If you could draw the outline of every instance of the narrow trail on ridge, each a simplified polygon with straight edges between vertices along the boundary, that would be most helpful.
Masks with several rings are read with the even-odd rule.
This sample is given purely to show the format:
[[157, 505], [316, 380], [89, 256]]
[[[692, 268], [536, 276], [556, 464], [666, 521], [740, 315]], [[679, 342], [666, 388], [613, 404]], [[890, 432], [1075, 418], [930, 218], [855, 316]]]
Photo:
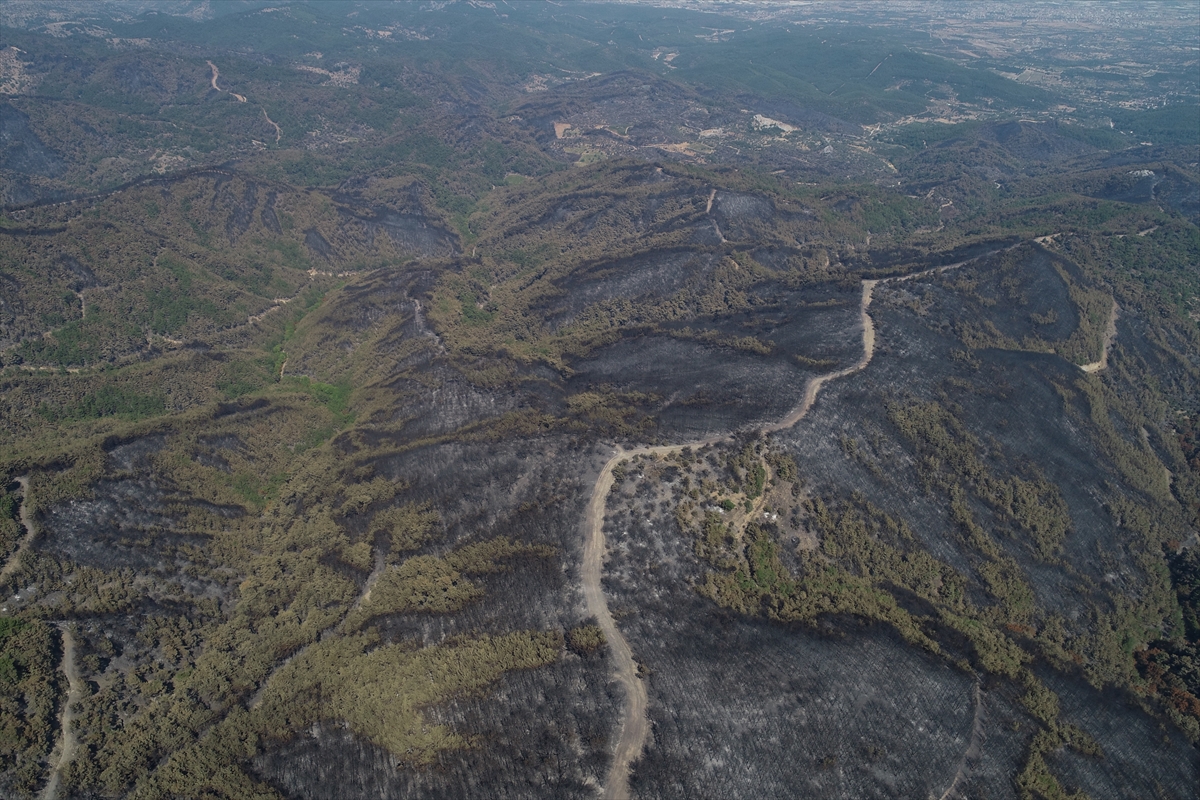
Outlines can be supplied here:
[[860, 303], [860, 315], [862, 327], [863, 355], [855, 364], [838, 371], [812, 378], [807, 382], [801, 402], [796, 408], [780, 421], [764, 428], [764, 432], [771, 433], [791, 428], [805, 416], [815, 402], [820, 390], [828, 381], [846, 376], [859, 371], [867, 366], [873, 356], [875, 343], [875, 335], [873, 321], [868, 312], [869, 307], [878, 280], [862, 280], [862, 295]]
[[277, 663], [262, 680], [259, 687], [249, 699], [246, 705], [247, 711], [253, 711], [261, 705], [265, 694], [273, 679], [297, 657], [307, 652], [310, 648], [324, 640], [331, 633], [344, 630], [346, 622], [349, 616], [360, 609], [362, 605], [370, 601], [372, 590], [388, 566], [385, 553], [381, 550], [376, 552], [373, 568], [355, 602], [339, 620], [322, 629], [312, 641], [304, 645]]
[[[228, 93], [240, 103], [247, 103], [248, 99], [246, 96], [229, 90], [223, 89], [218, 85], [219, 69], [210, 59], [206, 61], [211, 70], [211, 75], [210, 82], [211, 88], [221, 93]], [[278, 143], [282, 136], [282, 130], [280, 126], [270, 118], [265, 108], [260, 105], [265, 121], [273, 127], [275, 131], [275, 142]]]
[[[75, 657], [76, 645], [73, 634], [64, 623], [57, 623], [63, 638], [62, 669], [68, 679], [68, 689], [60, 719], [61, 742], [57, 749], [59, 754], [45, 786], [39, 796], [42, 800], [54, 800], [58, 797], [61, 773], [72, 760], [78, 748], [78, 742], [73, 726], [75, 715], [72, 707], [83, 699], [84, 683], [79, 673]], [[0, 571], [0, 581], [8, 577], [18, 568], [36, 533], [29, 501], [29, 476], [19, 476], [14, 480], [19, 485], [22, 497], [19, 515], [20, 521], [26, 532], [19, 545]]]
[[970, 739], [950, 785], [938, 800], [949, 800], [956, 795], [958, 787], [966, 776], [970, 761], [979, 757], [981, 751], [984, 734], [983, 728], [985, 720], [982, 686], [977, 679], [974, 689], [974, 698], [975, 706]]
[[[587, 612], [595, 617], [610, 647], [615, 677], [625, 690], [626, 700], [612, 762], [601, 795], [604, 800], [626, 800], [630, 797], [628, 782], [631, 764], [641, 755], [650, 730], [647, 713], [648, 695], [629, 644], [615, 624], [602, 589], [602, 571], [606, 544], [603, 528], [606, 502], [613, 485], [613, 468], [623, 460], [640, 455], [666, 455], [680, 451], [686, 447], [698, 448], [730, 439], [732, 434], [717, 434], [704, 439], [669, 445], [649, 446], [626, 450], [618, 446], [614, 455], [607, 461], [597, 477], [585, 514], [584, 525], [585, 541], [581, 570], [581, 580]], [[863, 355], [857, 363], [841, 370], [812, 378], [807, 383], [800, 403], [783, 419], [762, 429], [767, 434], [790, 428], [799, 422], [813, 406], [821, 389], [828, 381], [850, 375], [862, 370], [871, 362], [875, 347], [875, 331], [869, 308], [877, 284], [904, 281], [957, 268], [971, 262], [1018, 246], [1014, 244], [956, 263], [896, 277], [863, 280], [860, 307], [862, 329]], [[709, 198], [710, 206], [715, 192]]]
[[75, 714], [72, 707], [83, 699], [84, 683], [79, 673], [75, 657], [76, 643], [73, 635], [65, 623], [57, 623], [63, 638], [62, 668], [68, 680], [68, 690], [60, 720], [61, 740], [59, 755], [48, 781], [41, 794], [41, 800], [57, 800], [62, 773], [73, 759], [78, 748], [78, 741], [74, 728]]
[[1084, 373], [1095, 373], [1107, 368], [1108, 358], [1117, 334], [1116, 324], [1119, 317], [1119, 306], [1114, 299], [1107, 326], [1100, 360], [1079, 367]]
[[211, 69], [211, 88], [219, 92], [224, 92], [217, 83], [219, 75], [219, 71], [216, 65], [211, 60], [205, 61]]
[[278, 124], [269, 117], [265, 108], [262, 108], [263, 115], [265, 119], [275, 130], [275, 140], [277, 144], [280, 140], [282, 135], [282, 129]]
[[22, 496], [20, 508], [20, 521], [26, 532], [18, 546], [0, 571], [0, 581], [8, 577], [16, 570], [23, 556], [28, 549], [35, 535], [35, 531], [28, 501], [28, 488], [29, 480], [28, 476], [21, 476], [14, 479], [19, 486]]

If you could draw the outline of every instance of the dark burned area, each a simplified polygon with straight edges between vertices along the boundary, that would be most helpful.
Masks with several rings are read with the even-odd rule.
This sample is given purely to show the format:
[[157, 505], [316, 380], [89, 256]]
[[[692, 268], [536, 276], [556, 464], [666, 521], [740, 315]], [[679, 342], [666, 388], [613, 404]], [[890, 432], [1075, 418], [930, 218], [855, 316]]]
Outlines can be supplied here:
[[[420, 649], [489, 631], [569, 630], [585, 623], [578, 594], [579, 520], [605, 447], [595, 434], [477, 433], [484, 441], [408, 444], [517, 414], [565, 414], [568, 398], [597, 389], [635, 398], [644, 438], [681, 441], [761, 426], [787, 415], [814, 376], [852, 367], [863, 354], [858, 287], [839, 280], [794, 287], [766, 280], [753, 286], [746, 309], [637, 328], [571, 362], [569, 374], [532, 370], [505, 389], [486, 389], [459, 372], [414, 309], [436, 302], [426, 278], [374, 277], [317, 311], [323, 337], [289, 358], [291, 373], [320, 368], [323, 349], [390, 327], [374, 346], [408, 353], [378, 382], [395, 400], [331, 442], [351, 471], [386, 479], [399, 489], [387, 503], [436, 509], [442, 531], [436, 541], [408, 550], [403, 557], [440, 556], [471, 543], [497, 539], [552, 547], [553, 556], [512, 556], [496, 571], [474, 580], [482, 596], [453, 614], [385, 613], [369, 619], [380, 643]], [[675, 521], [678, 475], [638, 490], [632, 478], [610, 498], [605, 589], [648, 685], [652, 736], [631, 775], [631, 791], [646, 797], [745, 796], [897, 796], [935, 793], [955, 781], [963, 794], [1000, 797], [1024, 763], [1039, 721], [1021, 701], [1024, 690], [1013, 677], [993, 676], [974, 659], [972, 642], [941, 623], [931, 604], [893, 583], [894, 594], [942, 647], [941, 656], [914, 647], [885, 622], [830, 613], [806, 622], [773, 621], [723, 608], [695, 591], [709, 571]], [[1102, 500], [1116, 476], [1095, 443], [1070, 421], [1088, 413], [1073, 390], [1079, 369], [1055, 354], [1007, 350], [1007, 341], [1065, 342], [1080, 325], [1065, 279], [1082, 279], [1073, 265], [1035, 245], [931, 277], [879, 286], [871, 306], [877, 348], [867, 369], [824, 386], [809, 416], [773, 440], [796, 460], [807, 493], [833, 504], [872, 505], [905, 519], [923, 550], [970, 577], [980, 563], [885, 410], [898, 405], [941, 403], [988, 449], [991, 468], [1044, 477], [1059, 488], [1071, 521], [1059, 561], [1047, 562], [1018, 537], [998, 540], [1028, 582], [1036, 604], [1063, 616], [1067, 630], [1084, 636], [1089, 619], [1146, 579]], [[609, 744], [623, 698], [602, 655], [564, 655], [548, 668], [511, 672], [480, 695], [468, 694], [427, 707], [427, 722], [470, 733], [470, 747], [446, 750], [418, 769], [331, 718], [265, 743], [245, 771], [289, 796], [591, 796], [610, 763]], [[123, 671], [168, 672], [189, 651], [146, 646], [145, 620], [215, 623], [237, 607], [236, 572], [205, 556], [208, 539], [178, 520], [192, 512], [227, 521], [247, 518], [243, 506], [190, 495], [162, 471], [163, 453], [179, 448], [178, 434], [160, 433], [107, 445], [103, 478], [89, 484], [90, 499], [54, 504], [39, 513], [39, 558], [133, 577], [126, 598], [78, 616], [79, 660], [95, 705], [113, 696]], [[1178, 733], [1165, 734], [1123, 690], [1096, 691], [1073, 669], [1064, 675], [1039, 661], [1040, 679], [1061, 697], [1060, 719], [1100, 740], [1103, 758], [1062, 749], [1047, 760], [1065, 784], [1102, 795], [1115, 786], [1183, 797], [1196, 778], [1195, 752]], [[563, 279], [542, 313], [552, 331], [596, 303], [625, 298], [664, 299], [701, 284], [721, 254], [687, 249], [606, 262]], [[263, 400], [217, 404], [211, 422], [225, 429], [193, 437], [196, 463], [230, 477], [257, 457], [238, 425], [284, 415]], [[370, 507], [342, 518], [348, 536], [387, 553], [392, 544], [370, 525]], [[1130, 314], [1118, 324], [1122, 352], [1153, 351]], [[322, 562], [364, 591], [370, 569], [334, 556]], [[963, 349], [963, 320], [985, 326], [995, 345]], [[697, 340], [697, 331], [762, 342], [761, 352]], [[807, 569], [793, 539], [779, 533], [781, 559], [798, 574]], [[981, 607], [996, 601], [983, 583], [968, 577], [968, 595]], [[312, 230], [304, 239], [315, 255], [336, 249]], [[277, 500], [303, 516], [309, 501], [303, 495]]]
[[[1176, 63], [1187, 42], [1152, 21], [1156, 78], [1086, 96], [1077, 63], [954, 31], [920, 12], [860, 6], [721, 10], [578, 3], [571, 14], [552, 4], [183, 3], [97, 5], [87, 22], [18, 4], [0, 11], [0, 265], [0, 795], [16, 798], [748, 798], [771, 797], [1190, 798], [1200, 783], [1200, 179], [1191, 73]], [[1063, 53], [1087, 53], [1113, 25], [1106, 5], [1094, 31], [1048, 7], [994, 13], [1060, 21]], [[1115, 63], [1133, 55], [1125, 35], [1104, 41]], [[1041, 64], [1010, 80], [1009, 60]], [[1160, 107], [1129, 100], [1152, 90]]]
[[[915, 616], [927, 617], [944, 657], [912, 651], [891, 629], [851, 618], [824, 615], [808, 625], [751, 621], [714, 606], [687, 588], [703, 582], [705, 567], [680, 532], [671, 512], [684, 490], [661, 480], [636, 475], [610, 499], [606, 531], [613, 550], [605, 585], [650, 685], [654, 738], [631, 786], [646, 797], [781, 796], [798, 790], [819, 796], [916, 796], [944, 789], [959, 769], [965, 777], [958, 790], [967, 796], [1006, 796], [1003, 777], [1018, 772], [1035, 720], [1020, 702], [1021, 688], [1009, 680], [955, 670], [947, 660], [972, 660], [970, 641], [938, 625], [934, 607], [901, 589], [893, 591]], [[977, 363], [956, 368], [950, 351], [961, 344], [945, 333], [955, 320], [973, 317], [946, 284], [990, 272], [987, 260], [928, 283], [902, 283], [878, 289], [873, 307], [877, 346], [875, 359], [861, 374], [825, 388], [812, 413], [777, 439], [796, 460], [809, 493], [856, 505], [869, 503], [905, 519], [927, 552], [969, 575], [975, 560], [940, 498], [930, 495], [899, 431], [871, 411], [894, 403], [946, 402], [974, 435], [991, 443], [993, 465], [1037, 465], [1062, 492], [1073, 523], [1058, 567], [1047, 564], [1018, 539], [1000, 539], [1000, 546], [1019, 564], [1040, 607], [1057, 610], [1069, 627], [1085, 632], [1092, 609], [1118, 606], [1123, 593], [1140, 591], [1137, 563], [1099, 500], [1111, 475], [1093, 444], [1080, 437], [1054, 386], [1073, 382], [1076, 369], [1056, 357], [976, 350]], [[1065, 751], [1054, 760], [1073, 784], [1098, 797], [1125, 786], [1131, 795], [1186, 795], [1196, 778], [1195, 751], [1178, 732], [1164, 732], [1141, 712], [1134, 697], [1117, 689], [1099, 692], [1072, 671], [1062, 676], [1043, 664], [1036, 669], [1062, 699], [1062, 717], [1105, 741], [1103, 760]], [[1046, 254], [1035, 248], [1021, 260], [1022, 288], [1049, 305], [1067, 298]], [[781, 535], [783, 561], [800, 573], [804, 559], [789, 558], [796, 539]], [[919, 316], [906, 306], [914, 296], [931, 299]], [[857, 438], [866, 452], [845, 453], [846, 437]], [[757, 779], [751, 787], [737, 777], [752, 769]], [[977, 602], [988, 603], [988, 593], [975, 584]]]
[[[565, 655], [549, 668], [508, 674], [484, 697], [463, 697], [430, 710], [429, 722], [471, 732], [475, 745], [466, 751], [447, 751], [425, 770], [406, 769], [403, 761], [334, 725], [319, 725], [255, 758], [251, 770], [288, 794], [311, 797], [402, 796], [412, 793], [445, 798], [501, 793], [513, 796], [589, 797], [607, 765], [611, 720], [619, 708], [620, 694], [608, 685], [608, 669], [602, 656]], [[375, 472], [407, 486], [396, 500], [414, 499], [438, 509], [446, 529], [444, 542], [424, 553], [497, 537], [554, 547], [555, 557], [518, 556], [507, 560], [506, 568], [477, 579], [485, 598], [454, 615], [394, 614], [373, 619], [383, 640], [415, 648], [485, 631], [520, 629], [569, 629], [580, 624], [573, 559], [568, 556], [577, 548], [576, 524], [586, 498], [588, 476], [566, 466], [591, 456], [571, 441], [542, 439], [523, 443], [466, 446], [448, 445], [418, 450], [375, 463]]]

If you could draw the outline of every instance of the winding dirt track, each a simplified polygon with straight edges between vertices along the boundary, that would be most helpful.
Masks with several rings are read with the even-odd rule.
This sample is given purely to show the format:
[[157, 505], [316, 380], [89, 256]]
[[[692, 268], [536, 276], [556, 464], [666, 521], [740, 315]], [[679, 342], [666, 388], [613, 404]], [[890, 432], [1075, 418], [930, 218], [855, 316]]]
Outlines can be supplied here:
[[[612, 488], [614, 467], [623, 460], [640, 455], [667, 455], [688, 447], [697, 448], [729, 439], [730, 435], [716, 435], [705, 439], [678, 444], [636, 448], [628, 451], [618, 448], [599, 473], [584, 516], [585, 542], [581, 571], [581, 577], [587, 612], [595, 617], [610, 647], [615, 677], [625, 689], [626, 702], [612, 762], [602, 793], [603, 800], [628, 800], [630, 766], [642, 753], [649, 731], [649, 724], [646, 712], [648, 697], [630, 647], [617, 627], [607, 604], [601, 581], [605, 544], [603, 525], [607, 497]], [[899, 282], [958, 268], [970, 262], [1010, 248], [998, 249], [964, 261], [892, 278], [863, 280], [860, 307], [863, 347], [863, 355], [857, 363], [841, 370], [812, 378], [807, 382], [801, 401], [794, 410], [778, 422], [762, 429], [768, 433], [789, 429], [801, 420], [812, 407], [821, 389], [828, 381], [850, 375], [865, 368], [872, 359], [875, 347], [875, 329], [868, 311], [875, 288], [880, 283]]]
[[[51, 772], [47, 783], [40, 795], [41, 800], [55, 800], [62, 772], [74, 757], [78, 744], [73, 727], [75, 715], [72, 707], [83, 698], [83, 681], [78, 670], [75, 657], [76, 643], [70, 630], [62, 623], [57, 623], [63, 638], [62, 668], [68, 680], [68, 691], [60, 718], [61, 742], [58, 748], [59, 756]], [[20, 476], [14, 480], [19, 484], [22, 495], [20, 510], [20, 520], [26, 532], [19, 546], [0, 571], [0, 579], [6, 578], [16, 570], [34, 538], [36, 532], [28, 499], [29, 476]]]
[[275, 133], [275, 140], [277, 144], [280, 140], [282, 135], [282, 130], [280, 126], [269, 117], [265, 108], [262, 108], [263, 115], [267, 123], [274, 127]]
[[73, 708], [83, 697], [83, 682], [76, 664], [75, 653], [76, 643], [70, 630], [62, 623], [58, 623], [63, 639], [62, 668], [68, 680], [68, 692], [60, 719], [61, 741], [58, 759], [41, 794], [41, 800], [56, 800], [59, 794], [59, 786], [62, 772], [72, 760], [78, 748], [78, 743], [74, 728], [75, 715]]
[[219, 75], [219, 71], [216, 65], [210, 60], [206, 62], [211, 69], [211, 88], [219, 92], [224, 92], [217, 83]]
[[974, 696], [975, 708], [973, 718], [971, 734], [967, 748], [962, 757], [951, 784], [938, 800], [950, 800], [957, 795], [958, 786], [966, 777], [968, 768], [971, 761], [978, 758], [981, 752], [984, 735], [983, 727], [985, 719], [983, 700], [982, 686], [977, 679], [974, 689]]
[[603, 524], [606, 501], [613, 484], [613, 468], [622, 460], [637, 455], [673, 452], [682, 446], [640, 447], [629, 452], [619, 448], [604, 466], [597, 479], [586, 511], [585, 524], [588, 533], [585, 543], [581, 573], [585, 602], [589, 614], [595, 617], [609, 645], [616, 677], [625, 690], [626, 702], [613, 759], [601, 796], [609, 800], [625, 800], [629, 797], [628, 786], [629, 766], [641, 753], [649, 731], [646, 688], [640, 677], [629, 645], [616, 626], [603, 593], [601, 575], [605, 543]]
[[[240, 103], [248, 103], [247, 97], [238, 93], [223, 89], [218, 85], [219, 71], [218, 67], [211, 60], [205, 61], [211, 69], [211, 76], [210, 80], [211, 88], [222, 93], [228, 93]], [[265, 108], [260, 107], [267, 123], [273, 126], [276, 135], [275, 138], [276, 144], [280, 141], [282, 134], [282, 130], [280, 126], [271, 119], [267, 113]]]
[[770, 433], [791, 428], [808, 413], [821, 389], [828, 381], [847, 376], [865, 368], [873, 357], [875, 338], [873, 321], [869, 315], [868, 310], [878, 280], [863, 280], [862, 285], [862, 295], [860, 303], [860, 312], [862, 328], [863, 354], [859, 361], [847, 368], [831, 373], [812, 378], [807, 382], [801, 403], [783, 419], [776, 423], [766, 427], [764, 431]]
[[387, 567], [385, 553], [381, 550], [376, 553], [374, 566], [365, 583], [362, 591], [351, 608], [339, 620], [319, 632], [314, 640], [303, 646], [277, 663], [263, 680], [246, 705], [247, 710], [253, 711], [260, 706], [268, 687], [277, 674], [283, 670], [290, 662], [324, 639], [330, 632], [344, 630], [347, 618], [364, 604], [370, 601], [373, 588]]
[[20, 508], [20, 520], [26, 532], [19, 545], [0, 571], [0, 580], [6, 578], [14, 572], [19, 564], [24, 554], [28, 549], [33, 538], [35, 529], [29, 509], [28, 496], [28, 476], [16, 477], [15, 482], [19, 484], [22, 495], [22, 500]]
[[1106, 368], [1109, 355], [1117, 333], [1116, 324], [1119, 317], [1119, 307], [1114, 298], [1113, 305], [1107, 325], [1104, 343], [1100, 360], [1079, 367], [1084, 373], [1096, 373]]

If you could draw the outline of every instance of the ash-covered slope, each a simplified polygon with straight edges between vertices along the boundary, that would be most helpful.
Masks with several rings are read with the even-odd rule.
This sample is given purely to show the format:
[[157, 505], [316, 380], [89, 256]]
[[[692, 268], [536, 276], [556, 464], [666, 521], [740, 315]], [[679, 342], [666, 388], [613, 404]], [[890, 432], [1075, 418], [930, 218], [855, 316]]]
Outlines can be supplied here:
[[[637, 796], [783, 796], [800, 788], [815, 796], [972, 795], [1015, 798], [1031, 782], [1030, 753], [1045, 747], [1045, 725], [1063, 737], [1043, 754], [1062, 789], [1098, 796], [1190, 796], [1200, 765], [1194, 749], [1177, 730], [1161, 736], [1138, 694], [1105, 686], [1122, 685], [1120, 643], [1104, 632], [1138, 607], [1151, 627], [1171, 590], [1154, 563], [1165, 542], [1187, 527], [1162, 471], [1143, 473], [1138, 462], [1158, 466], [1157, 445], [1119, 416], [1097, 413], [1134, 352], [1156, 349], [1138, 335], [1135, 313], [1120, 325], [1109, 373], [1089, 375], [1057, 355], [997, 347], [969, 347], [954, 333], [970, 321], [990, 320], [1037, 349], [1065, 335], [1044, 323], [1050, 306], [1068, 319], [1074, 312], [1056, 256], [1029, 245], [940, 274], [877, 286], [873, 296], [874, 357], [863, 370], [826, 384], [811, 411], [797, 425], [755, 445], [754, 439], [633, 462], [607, 504], [612, 555], [606, 584], [649, 688], [653, 737], [631, 780]], [[697, 524], [693, 511], [713, 489], [751, 505], [740, 458], [773, 450], [795, 460], [786, 472], [767, 456], [773, 478], [752, 509], [712, 503]], [[999, 661], [987, 629], [1025, 651], [1013, 664]], [[1158, 519], [1128, 519], [1129, 508], [1155, 503]], [[1020, 492], [1037, 486], [1036, 515], [1022, 507]], [[1060, 698], [1050, 708], [1036, 702], [1039, 683]], [[840, 605], [860, 608], [857, 622], [833, 613]], [[995, 302], [1004, 274], [1010, 303]], [[712, 579], [737, 572], [729, 585]], [[943, 571], [929, 583], [927, 568]]]

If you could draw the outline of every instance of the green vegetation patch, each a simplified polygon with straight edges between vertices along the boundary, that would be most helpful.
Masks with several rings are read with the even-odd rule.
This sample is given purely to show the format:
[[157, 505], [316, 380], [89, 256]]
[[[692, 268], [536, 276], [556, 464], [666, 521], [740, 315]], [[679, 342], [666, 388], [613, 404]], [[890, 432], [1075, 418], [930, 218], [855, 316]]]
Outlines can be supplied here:
[[464, 546], [442, 557], [427, 555], [412, 557], [382, 573], [372, 588], [370, 596], [349, 614], [344, 624], [347, 630], [356, 631], [373, 618], [384, 615], [419, 612], [430, 613], [447, 613], [459, 610], [483, 594], [483, 589], [469, 580], [468, 576], [496, 572], [505, 568], [501, 560], [517, 555], [547, 556], [554, 554], [549, 548], [520, 545], [502, 537], [483, 542]]
[[181, 260], [164, 253], [158, 260], [159, 266], [170, 274], [174, 280], [167, 282], [156, 282], [145, 290], [145, 304], [149, 330], [159, 334], [175, 333], [188, 323], [190, 314], [198, 314], [213, 319], [220, 316], [216, 306], [211, 300], [197, 297], [195, 282], [191, 270]]
[[567, 633], [566, 642], [568, 648], [577, 655], [586, 656], [598, 651], [606, 645], [606, 638], [601, 628], [594, 624], [587, 624], [572, 629]]
[[138, 349], [144, 345], [145, 338], [141, 329], [137, 324], [103, 311], [98, 311], [81, 320], [71, 321], [43, 337], [25, 341], [16, 350], [26, 363], [37, 365], [66, 366], [95, 364], [107, 360], [114, 353]]
[[285, 473], [278, 473], [265, 477], [249, 471], [239, 471], [229, 479], [230, 485], [235, 494], [248, 504], [257, 509], [261, 510], [272, 500], [277, 497], [280, 489], [289, 476]]
[[344, 722], [355, 732], [409, 763], [429, 765], [438, 751], [468, 747], [471, 741], [445, 725], [431, 725], [420, 711], [424, 708], [455, 696], [484, 689], [507, 671], [539, 667], [557, 661], [563, 646], [563, 633], [530, 631], [456, 642], [414, 651], [400, 645], [380, 645], [377, 635], [366, 633], [320, 643], [292, 661], [276, 675], [256, 716], [263, 734], [277, 737], [282, 731], [297, 731], [323, 720]]
[[160, 393], [144, 394], [119, 385], [107, 384], [93, 392], [87, 393], [76, 403], [63, 407], [57, 407], [44, 403], [37, 408], [37, 413], [49, 422], [69, 422], [110, 417], [133, 421], [166, 414], [166, 401]]

